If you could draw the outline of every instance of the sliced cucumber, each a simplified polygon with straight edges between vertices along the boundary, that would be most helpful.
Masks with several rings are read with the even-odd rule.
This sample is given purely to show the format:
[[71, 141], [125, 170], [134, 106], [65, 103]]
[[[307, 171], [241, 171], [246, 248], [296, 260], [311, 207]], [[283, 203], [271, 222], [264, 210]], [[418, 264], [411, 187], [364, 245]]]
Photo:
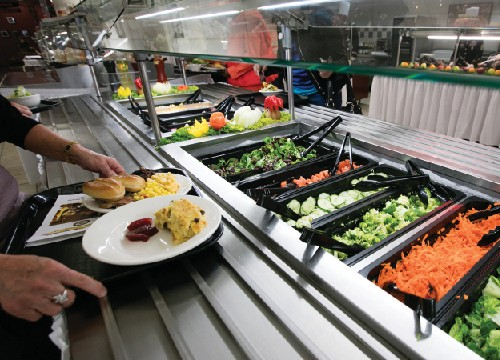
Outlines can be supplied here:
[[291, 209], [294, 213], [299, 214], [300, 212], [301, 205], [300, 202], [294, 199], [295, 200], [290, 201], [287, 205], [287, 207]]
[[339, 195], [331, 195], [330, 197], [330, 201], [332, 205], [336, 208], [338, 208], [342, 206], [345, 202], [345, 199]]
[[311, 213], [314, 209], [316, 206], [316, 202], [314, 198], [313, 197], [309, 197], [301, 206], [300, 213], [303, 215], [307, 215]]
[[319, 198], [318, 201], [318, 207], [322, 209], [329, 212], [334, 210], [337, 208], [331, 203], [330, 198], [330, 197], [326, 198]]

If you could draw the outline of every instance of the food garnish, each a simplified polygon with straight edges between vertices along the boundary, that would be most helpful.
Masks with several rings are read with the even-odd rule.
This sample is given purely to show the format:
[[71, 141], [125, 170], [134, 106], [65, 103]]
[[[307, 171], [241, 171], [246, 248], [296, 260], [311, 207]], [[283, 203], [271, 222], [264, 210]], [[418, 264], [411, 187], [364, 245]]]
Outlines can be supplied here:
[[283, 99], [275, 96], [276, 95], [274, 95], [266, 97], [264, 102], [265, 112], [264, 110], [265, 116], [272, 118], [270, 119], [279, 119], [281, 116], [280, 111], [283, 107]]
[[262, 85], [261, 91], [265, 92], [274, 91], [279, 91], [278, 87], [277, 87], [271, 83], [265, 82], [263, 82]]
[[222, 128], [226, 125], [226, 120], [224, 114], [221, 112], [216, 112], [211, 114], [209, 123], [212, 128], [216, 130], [220, 130]]
[[130, 223], [127, 227], [127, 231], [125, 235], [128, 240], [133, 241], [138, 241], [145, 242], [149, 240], [149, 238], [153, 236], [159, 232], [158, 228], [152, 225], [152, 218], [141, 218]]
[[17, 89], [14, 90], [12, 94], [7, 97], [8, 98], [16, 98], [30, 96], [32, 95], [22, 86], [18, 86]]

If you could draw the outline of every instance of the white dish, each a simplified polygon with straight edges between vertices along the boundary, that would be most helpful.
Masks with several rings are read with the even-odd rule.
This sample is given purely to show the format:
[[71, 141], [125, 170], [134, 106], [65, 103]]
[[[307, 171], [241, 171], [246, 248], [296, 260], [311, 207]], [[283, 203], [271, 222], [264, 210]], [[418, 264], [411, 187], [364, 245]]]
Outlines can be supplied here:
[[273, 91], [263, 90], [259, 90], [259, 92], [266, 96], [274, 95], [282, 92], [282, 90]]
[[[117, 265], [137, 265], [156, 262], [175, 257], [193, 249], [207, 240], [217, 229], [221, 220], [221, 214], [217, 206], [212, 200], [189, 195], [167, 195], [148, 199], [126, 205], [104, 215], [92, 224], [85, 233], [82, 240], [83, 249], [91, 257], [102, 262]], [[185, 242], [178, 245], [173, 245], [170, 231], [161, 229], [159, 233], [150, 238], [147, 242], [132, 242], [125, 238], [126, 228], [129, 223], [138, 219], [147, 217], [154, 218], [154, 213], [167, 206], [173, 201], [183, 198], [187, 199], [204, 210], [208, 225], [199, 233]]]
[[[85, 195], [82, 201], [83, 205], [89, 209], [101, 213], [108, 213], [111, 211], [115, 210], [115, 208], [106, 209], [100, 207], [99, 201], [89, 195]], [[173, 174], [177, 183], [179, 184], [179, 188], [176, 195], [184, 195], [188, 193], [192, 188], [192, 184], [191, 179], [185, 176], [178, 174]]]
[[9, 101], [14, 102], [27, 107], [31, 108], [35, 107], [39, 105], [41, 101], [41, 97], [40, 94], [32, 94], [34, 95], [19, 97], [14, 97], [8, 98]]

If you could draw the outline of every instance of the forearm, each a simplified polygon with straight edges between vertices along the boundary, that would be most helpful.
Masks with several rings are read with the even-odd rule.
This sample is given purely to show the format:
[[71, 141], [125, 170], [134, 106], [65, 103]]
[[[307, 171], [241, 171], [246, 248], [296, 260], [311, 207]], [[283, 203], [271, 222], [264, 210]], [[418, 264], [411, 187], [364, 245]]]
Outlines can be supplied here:
[[[43, 125], [39, 125], [32, 128], [27, 135], [25, 139], [25, 145], [26, 149], [38, 154], [58, 160], [62, 161], [66, 161], [67, 156], [66, 147], [70, 142], [52, 131]], [[70, 153], [72, 156], [80, 150], [81, 146], [75, 144], [71, 146]]]

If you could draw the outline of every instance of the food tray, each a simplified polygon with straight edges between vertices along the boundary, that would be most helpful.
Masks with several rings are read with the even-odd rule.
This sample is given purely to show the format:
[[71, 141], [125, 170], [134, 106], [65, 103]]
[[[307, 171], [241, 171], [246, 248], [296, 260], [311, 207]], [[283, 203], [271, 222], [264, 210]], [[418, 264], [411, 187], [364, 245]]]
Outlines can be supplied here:
[[[287, 167], [274, 171], [255, 175], [240, 181], [237, 185], [238, 188], [243, 191], [251, 189], [279, 188], [281, 183], [302, 176], [308, 178], [321, 171], [330, 169], [334, 165], [337, 154], [334, 154], [308, 161], [307, 164], [300, 163], [293, 167]], [[377, 164], [376, 163], [361, 156], [353, 154], [352, 157], [354, 164], [363, 165], [359, 168], [351, 170], [346, 174], [356, 174]], [[340, 174], [335, 176], [297, 190], [308, 188], [317, 184], [322, 184], [328, 181], [335, 179], [344, 174]], [[344, 153], [341, 157], [341, 161], [348, 158], [348, 153]]]
[[[296, 200], [302, 202], [311, 197], [317, 198], [321, 193], [338, 194], [346, 190], [350, 190], [355, 188], [350, 184], [352, 180], [360, 178], [372, 173], [384, 173], [390, 176], [397, 176], [404, 175], [404, 172], [394, 168], [384, 165], [380, 165], [376, 166], [372, 164], [367, 166], [362, 170], [359, 168], [345, 174], [341, 174], [323, 181], [304, 187], [289, 191], [273, 198], [274, 202], [284, 207], [292, 200]], [[344, 208], [340, 208], [320, 217], [315, 220], [320, 222], [320, 219], [324, 218], [342, 210]], [[368, 201], [372, 198], [381, 194], [383, 192], [380, 192], [357, 201]], [[355, 202], [346, 206], [351, 206], [357, 203]], [[385, 191], [389, 191], [387, 188]]]
[[[188, 97], [194, 93], [194, 91], [190, 92], [189, 92], [178, 94], [173, 94], [157, 96], [153, 96], [153, 100], [156, 106], [157, 105], [165, 105], [170, 104], [174, 102], [180, 102], [185, 101]], [[146, 106], [147, 104], [145, 98], [141, 97], [143, 98], [133, 98], [142, 106]], [[121, 99], [119, 100], [114, 100], [120, 103], [129, 103], [129, 99]]]
[[[254, 93], [237, 95], [236, 98], [240, 101], [247, 102], [252, 96], [255, 100], [254, 104], [263, 107], [266, 96], [259, 92]], [[294, 105], [296, 106], [305, 105], [310, 104], [306, 97], [304, 97], [294, 94]], [[288, 108], [288, 92], [280, 92], [273, 95], [282, 99], [283, 99], [283, 107]]]
[[[179, 256], [159, 262], [136, 266], [117, 266], [99, 262], [88, 256], [84, 251], [81, 244], [82, 236], [62, 241], [39, 246], [25, 247], [25, 243], [41, 224], [59, 195], [80, 193], [82, 183], [47, 190], [33, 196], [26, 200], [22, 207], [17, 223], [10, 229], [0, 250], [2, 253], [13, 254], [32, 254], [52, 258], [62, 263], [72, 269], [86, 274], [105, 283], [172, 261], [189, 256], [202, 251], [209, 247], [219, 240], [223, 232], [223, 224], [221, 223], [213, 235], [204, 243], [192, 250]], [[188, 176], [184, 171], [173, 168], [162, 168], [154, 171], [159, 172], [168, 172]], [[194, 185], [188, 195], [202, 196]]]
[[[476, 279], [469, 281], [467, 285], [455, 294], [457, 295], [447, 303], [443, 308], [441, 316], [434, 321], [436, 326], [440, 327], [444, 331], [449, 332], [455, 321], [455, 317], [470, 313], [473, 306], [481, 296], [483, 288], [486, 286], [488, 279], [490, 275], [499, 276], [497, 269], [500, 265], [500, 256], [497, 251], [496, 259], [492, 259], [488, 267], [489, 271], [479, 267], [481, 271], [481, 275], [476, 277]], [[467, 299], [462, 295], [467, 294]]]
[[[264, 145], [263, 140], [250, 145], [228, 149], [228, 150], [217, 153], [204, 155], [197, 158], [206, 166], [210, 166], [211, 164], [215, 164], [220, 160], [234, 158], [240, 159], [243, 154], [248, 153]], [[296, 164], [287, 166], [285, 168], [297, 167], [298, 165], [307, 164], [312, 160], [315, 160], [324, 156], [335, 154], [335, 148], [324, 146], [321, 142], [314, 148], [316, 149], [317, 157], [313, 159]], [[227, 176], [225, 179], [229, 182], [233, 184], [251, 176], [261, 173], [266, 173], [259, 169], [258, 169]], [[302, 146], [306, 148], [314, 142], [314, 139], [308, 138], [304, 140], [294, 141], [295, 145]], [[273, 171], [279, 171], [278, 169]]]
[[[453, 228], [452, 220], [460, 213], [464, 213], [473, 208], [480, 210], [486, 209], [491, 203], [475, 197], [465, 199], [460, 203], [453, 205], [453, 210], [438, 222], [436, 222], [423, 229], [406, 241], [382, 256], [375, 262], [361, 270], [360, 273], [372, 281], [376, 281], [384, 263], [395, 263], [401, 259], [401, 254], [408, 254], [414, 245], [420, 243], [420, 239], [427, 235], [426, 241], [432, 244], [437, 238], [439, 234], [443, 235]], [[441, 325], [450, 319], [464, 301], [457, 298], [466, 293], [471, 286], [470, 284], [475, 284], [486, 276], [491, 270], [493, 266], [495, 269], [500, 263], [500, 241], [487, 252], [479, 262], [475, 264], [463, 278], [453, 286], [443, 298], [439, 301], [435, 302], [433, 313], [423, 314], [428, 318], [434, 322]], [[411, 307], [422, 302], [416, 295], [393, 294]]]
[[[351, 229], [357, 226], [361, 219], [361, 216], [371, 209], [380, 209], [384, 208], [386, 202], [397, 198], [403, 194], [412, 194], [416, 195], [417, 188], [410, 190], [403, 188], [396, 188], [365, 199], [350, 205], [324, 218], [316, 220], [312, 222], [312, 229], [322, 231], [329, 230], [338, 233]], [[352, 266], [369, 255], [377, 251], [400, 236], [424, 221], [430, 218], [435, 214], [443, 210], [463, 197], [462, 193], [445, 187], [447, 194], [441, 194], [448, 200], [435, 209], [377, 243], [344, 260], [347, 265]], [[304, 238], [309, 229], [304, 229], [301, 238]]]

